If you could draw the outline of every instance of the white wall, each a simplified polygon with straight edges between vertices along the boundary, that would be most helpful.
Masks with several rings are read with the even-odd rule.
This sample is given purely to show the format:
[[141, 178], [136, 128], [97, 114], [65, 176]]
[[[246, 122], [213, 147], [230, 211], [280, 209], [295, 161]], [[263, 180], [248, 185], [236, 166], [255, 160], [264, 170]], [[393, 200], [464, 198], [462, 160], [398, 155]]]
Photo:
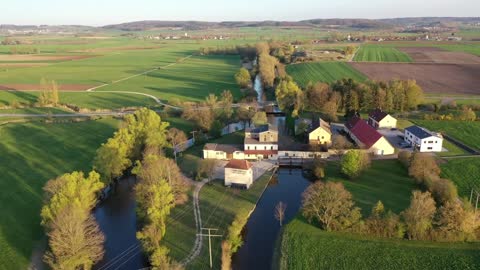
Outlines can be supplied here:
[[227, 155], [226, 152], [220, 151], [207, 150], [203, 150], [203, 158], [206, 159], [218, 159], [222, 160], [223, 159], [227, 159]]
[[442, 150], [443, 139], [433, 136], [426, 138], [421, 140], [420, 149], [419, 151], [422, 152], [441, 152]]
[[245, 144], [244, 146], [244, 150], [278, 150], [278, 144]]
[[246, 185], [248, 189], [253, 182], [253, 171], [251, 168], [248, 170], [242, 170], [230, 168], [225, 168], [225, 186], [229, 186], [233, 184], [241, 184]]

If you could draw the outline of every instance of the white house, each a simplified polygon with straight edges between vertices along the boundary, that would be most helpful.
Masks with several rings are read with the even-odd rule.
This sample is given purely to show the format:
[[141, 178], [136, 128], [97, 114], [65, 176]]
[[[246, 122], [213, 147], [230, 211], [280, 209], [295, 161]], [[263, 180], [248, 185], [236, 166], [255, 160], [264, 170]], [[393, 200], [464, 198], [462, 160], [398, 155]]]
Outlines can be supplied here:
[[252, 166], [249, 161], [243, 160], [234, 160], [236, 159], [228, 161], [230, 162], [225, 166], [225, 186], [232, 186], [243, 187], [248, 189], [253, 182], [253, 171]]
[[248, 128], [245, 130], [244, 149], [245, 159], [253, 160], [264, 159], [270, 159], [274, 160], [277, 159], [278, 153], [278, 130], [274, 126], [268, 125], [264, 125], [256, 128]]
[[379, 109], [376, 109], [369, 114], [368, 124], [375, 128], [379, 129], [380, 128], [396, 128], [397, 124], [397, 119], [393, 117], [389, 114]]
[[204, 145], [203, 154], [203, 158], [206, 159], [228, 160], [235, 159], [243, 159], [244, 154], [243, 153], [243, 149], [239, 146], [233, 145], [229, 145], [212, 143], [208, 143]]
[[405, 129], [404, 140], [409, 143], [417, 150], [420, 152], [441, 152], [442, 150], [443, 138], [441, 134], [435, 133], [421, 127], [417, 126], [411, 126]]

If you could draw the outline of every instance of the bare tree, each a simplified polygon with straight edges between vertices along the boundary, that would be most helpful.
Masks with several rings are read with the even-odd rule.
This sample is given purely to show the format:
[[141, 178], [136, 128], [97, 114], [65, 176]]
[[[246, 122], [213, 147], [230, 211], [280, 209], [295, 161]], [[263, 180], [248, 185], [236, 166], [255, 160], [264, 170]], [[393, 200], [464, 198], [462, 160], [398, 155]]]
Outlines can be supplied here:
[[184, 142], [188, 140], [188, 139], [184, 132], [176, 128], [172, 128], [168, 130], [167, 137], [168, 141], [172, 144], [174, 154], [175, 162], [177, 162], [177, 147], [179, 144]]
[[275, 209], [275, 217], [279, 222], [279, 223], [282, 227], [285, 216], [286, 204], [280, 201], [276, 206]]

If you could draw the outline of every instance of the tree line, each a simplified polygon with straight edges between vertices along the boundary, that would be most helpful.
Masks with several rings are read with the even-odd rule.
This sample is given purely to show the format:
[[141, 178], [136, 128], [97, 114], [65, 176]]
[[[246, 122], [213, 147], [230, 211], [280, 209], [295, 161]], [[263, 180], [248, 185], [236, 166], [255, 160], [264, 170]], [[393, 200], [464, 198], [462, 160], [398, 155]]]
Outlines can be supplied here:
[[45, 194], [44, 205], [41, 211], [42, 222], [48, 237], [49, 248], [44, 257], [45, 262], [53, 269], [91, 269], [96, 263], [102, 259], [104, 253], [103, 246], [105, 239], [91, 212], [97, 203], [98, 195], [104, 187], [117, 183], [120, 176], [130, 169], [137, 177], [138, 182], [134, 189], [137, 203], [137, 214], [142, 226], [137, 236], [150, 260], [153, 269], [181, 269], [180, 265], [168, 257], [168, 249], [160, 243], [166, 231], [166, 221], [171, 210], [175, 205], [185, 203], [187, 199], [188, 184], [184, 180], [176, 163], [164, 155], [164, 148], [174, 145], [174, 139], [180, 136], [178, 131], [167, 131], [168, 123], [162, 121], [158, 114], [153, 111], [143, 108], [130, 115], [126, 116], [122, 127], [98, 149], [94, 160], [93, 171], [86, 176], [81, 172], [73, 172], [48, 181], [44, 188]]

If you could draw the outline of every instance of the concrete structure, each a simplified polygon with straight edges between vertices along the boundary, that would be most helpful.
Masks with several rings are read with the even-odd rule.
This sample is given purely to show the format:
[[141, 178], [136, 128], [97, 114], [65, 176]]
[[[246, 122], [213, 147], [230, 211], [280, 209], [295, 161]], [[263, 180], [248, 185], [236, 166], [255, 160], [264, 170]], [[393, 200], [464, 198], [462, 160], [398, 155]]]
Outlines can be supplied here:
[[253, 128], [248, 128], [245, 130], [244, 149], [245, 159], [253, 160], [266, 159], [270, 159], [274, 160], [277, 159], [278, 151], [278, 131], [275, 126], [269, 125], [264, 125], [259, 127]]
[[347, 122], [345, 126], [345, 130], [358, 146], [376, 155], [389, 155], [394, 154], [395, 150], [393, 146], [389, 143], [387, 139], [380, 134], [379, 132], [369, 125], [368, 125], [366, 121], [357, 117], [353, 117]]
[[319, 118], [317, 121], [313, 121], [312, 125], [309, 130], [308, 136], [310, 146], [311, 145], [323, 145], [330, 146], [332, 142], [331, 137], [332, 139], [332, 134], [330, 126], [327, 122]]
[[409, 143], [413, 146], [414, 150], [418, 150], [420, 152], [441, 152], [442, 150], [443, 138], [441, 134], [435, 133], [421, 127], [417, 126], [411, 126], [405, 129], [404, 140]]
[[225, 186], [236, 186], [246, 188], [248, 189], [253, 182], [253, 174], [252, 165], [248, 161], [244, 160], [230, 160], [225, 167]]
[[396, 119], [389, 114], [379, 109], [376, 109], [369, 114], [368, 124], [377, 129], [384, 128], [396, 128], [397, 124], [397, 119]]

